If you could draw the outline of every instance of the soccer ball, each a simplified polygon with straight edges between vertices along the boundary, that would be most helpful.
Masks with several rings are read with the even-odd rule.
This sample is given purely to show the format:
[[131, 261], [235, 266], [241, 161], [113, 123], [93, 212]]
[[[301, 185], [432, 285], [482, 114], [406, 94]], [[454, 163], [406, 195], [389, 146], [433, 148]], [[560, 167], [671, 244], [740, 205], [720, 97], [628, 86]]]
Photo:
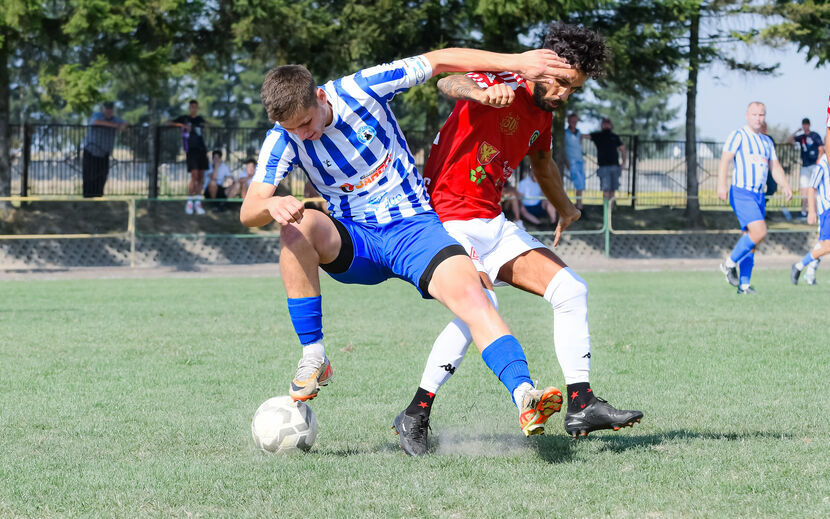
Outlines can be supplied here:
[[296, 402], [289, 396], [280, 396], [268, 399], [258, 408], [254, 415], [251, 426], [252, 434], [255, 445], [266, 452], [281, 454], [287, 454], [301, 450], [306, 451], [310, 449], [314, 442], [318, 431], [317, 419], [308, 405], [300, 401]]

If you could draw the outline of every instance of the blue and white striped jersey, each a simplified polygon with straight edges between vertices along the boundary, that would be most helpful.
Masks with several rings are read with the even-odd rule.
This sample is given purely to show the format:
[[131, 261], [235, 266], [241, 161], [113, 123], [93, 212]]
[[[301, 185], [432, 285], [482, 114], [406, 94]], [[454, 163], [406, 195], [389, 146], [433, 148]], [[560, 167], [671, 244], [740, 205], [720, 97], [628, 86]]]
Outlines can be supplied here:
[[817, 213], [821, 215], [830, 208], [830, 167], [825, 154], [819, 162], [810, 180], [810, 186], [817, 190], [816, 200], [817, 208]]
[[765, 192], [767, 177], [770, 170], [770, 161], [777, 160], [774, 144], [769, 136], [753, 132], [748, 126], [744, 127], [731, 133], [724, 144], [723, 151], [727, 151], [735, 154], [734, 161], [734, 168], [731, 185], [755, 192]]
[[413, 156], [389, 104], [395, 95], [424, 82], [432, 76], [432, 66], [424, 56], [417, 56], [370, 68], [322, 85], [333, 111], [333, 119], [319, 140], [302, 140], [285, 130], [277, 123], [268, 133], [259, 155], [254, 181], [276, 185], [295, 167], [301, 168], [317, 190], [326, 200], [333, 216], [371, 224], [382, 224], [431, 210], [423, 181], [416, 168]]

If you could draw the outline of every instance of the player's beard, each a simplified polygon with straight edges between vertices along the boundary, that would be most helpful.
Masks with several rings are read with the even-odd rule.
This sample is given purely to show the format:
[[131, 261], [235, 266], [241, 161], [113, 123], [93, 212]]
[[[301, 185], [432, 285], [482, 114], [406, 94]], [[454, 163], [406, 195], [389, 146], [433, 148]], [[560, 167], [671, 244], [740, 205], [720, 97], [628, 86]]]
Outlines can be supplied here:
[[544, 89], [540, 87], [538, 83], [534, 83], [533, 88], [533, 96], [534, 102], [536, 106], [545, 111], [552, 112], [556, 110], [562, 104], [560, 100], [549, 101], [544, 98]]

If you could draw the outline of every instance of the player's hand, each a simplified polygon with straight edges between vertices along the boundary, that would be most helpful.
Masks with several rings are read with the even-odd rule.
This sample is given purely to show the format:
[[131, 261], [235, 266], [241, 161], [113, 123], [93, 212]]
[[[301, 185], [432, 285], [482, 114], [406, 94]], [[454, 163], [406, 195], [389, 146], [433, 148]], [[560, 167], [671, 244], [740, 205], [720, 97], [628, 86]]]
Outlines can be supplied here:
[[811, 225], [813, 225], [817, 223], [817, 215], [815, 211], [808, 211], [807, 219], [807, 223]]
[[793, 194], [791, 189], [789, 185], [785, 185], [783, 188], [783, 193], [785, 198], [785, 202], [787, 202], [792, 199]]
[[726, 186], [720, 185], [719, 184], [717, 191], [717, 195], [720, 200], [724, 201], [728, 201], [728, 190]]
[[547, 83], [553, 83], [555, 78], [567, 78], [569, 70], [575, 68], [554, 52], [548, 49], [537, 49], [518, 54], [518, 64], [516, 72], [526, 79], [532, 81]]
[[511, 87], [503, 83], [499, 83], [491, 86], [483, 90], [479, 90], [480, 94], [480, 102], [481, 104], [497, 108], [503, 108], [511, 105], [515, 98], [515, 92]]
[[560, 213], [558, 223], [555, 232], [555, 236], [553, 244], [554, 247], [558, 246], [561, 238], [562, 232], [581, 217], [581, 211], [578, 209], [574, 209], [574, 212], [566, 216]]
[[269, 200], [267, 207], [272, 218], [281, 225], [288, 225], [292, 223], [300, 223], [303, 217], [304, 207], [303, 203], [291, 195], [282, 197], [275, 197]]

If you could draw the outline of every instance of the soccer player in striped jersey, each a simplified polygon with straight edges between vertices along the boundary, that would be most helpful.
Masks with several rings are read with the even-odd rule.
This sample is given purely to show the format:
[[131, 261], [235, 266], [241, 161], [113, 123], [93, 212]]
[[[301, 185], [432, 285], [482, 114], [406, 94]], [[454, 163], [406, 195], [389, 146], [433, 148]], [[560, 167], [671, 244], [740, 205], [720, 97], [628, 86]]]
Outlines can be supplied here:
[[[792, 191], [777, 157], [772, 139], [762, 133], [766, 113], [764, 103], [753, 102], [748, 105], [746, 113], [747, 125], [731, 133], [725, 142], [718, 170], [718, 197], [724, 201], [728, 199], [739, 221], [743, 234], [727, 258], [720, 266], [721, 271], [725, 274], [727, 282], [737, 287], [738, 294], [754, 294], [755, 290], [750, 286], [751, 274], [754, 264], [754, 253], [756, 248], [764, 239], [767, 231], [765, 221], [765, 196], [767, 176], [770, 172], [781, 189], [787, 202], [792, 198]], [[734, 164], [731, 187], [727, 188], [727, 172], [730, 161]]]
[[816, 285], [816, 270], [822, 257], [830, 252], [830, 164], [825, 154], [821, 159], [810, 181], [808, 192], [808, 212], [807, 221], [811, 224], [819, 223], [819, 240], [815, 247], [810, 251], [798, 262], [793, 265], [791, 271], [791, 280], [793, 284], [797, 284], [802, 271], [806, 268], [805, 281], [810, 285]]
[[[299, 65], [280, 66], [268, 72], [262, 87], [262, 100], [270, 119], [277, 122], [267, 135], [260, 152], [257, 169], [240, 212], [240, 221], [247, 226], [262, 226], [274, 220], [281, 225], [280, 270], [288, 298], [288, 311], [304, 351], [288, 393], [296, 400], [309, 400], [331, 379], [331, 367], [323, 346], [321, 295], [318, 267], [342, 283], [375, 284], [396, 276], [415, 285], [423, 297], [437, 299], [468, 325], [486, 363], [508, 390], [520, 410], [520, 427], [526, 435], [541, 432], [545, 420], [562, 405], [558, 388], [536, 389], [531, 381], [524, 352], [491, 303], [465, 250], [447, 234], [431, 207], [413, 157], [389, 105], [394, 96], [443, 72], [482, 70], [513, 70], [545, 82], [568, 73], [570, 67], [551, 51], [543, 50], [511, 55], [464, 49], [444, 49], [374, 67], [318, 86], [307, 69]], [[274, 196], [277, 184], [295, 167], [300, 168], [327, 202], [331, 217], [317, 210], [304, 211], [303, 203], [291, 196]]]
[[[553, 343], [567, 385], [568, 409], [565, 419], [565, 430], [572, 436], [583, 436], [598, 429], [619, 429], [640, 420], [642, 412], [618, 410], [593, 394], [589, 381], [591, 351], [587, 315], [587, 285], [556, 254], [504, 216], [500, 204], [503, 187], [525, 156], [529, 156], [532, 169], [545, 196], [561, 212], [555, 241], [559, 240], [562, 230], [580, 217], [580, 211], [573, 206], [564, 190], [561, 175], [552, 157], [551, 143], [552, 111], [563, 104], [571, 93], [580, 88], [589, 76], [598, 77], [605, 61], [605, 43], [597, 34], [585, 28], [554, 22], [548, 26], [544, 47], [553, 50], [575, 67], [567, 78], [558, 79], [555, 85], [542, 85], [508, 72], [494, 74], [474, 73], [445, 77], [438, 82], [439, 90], [457, 102], [454, 109], [436, 138], [424, 171], [433, 206], [450, 234], [468, 251], [494, 301], [493, 284], [508, 285], [536, 294], [552, 305], [554, 320]], [[457, 369], [471, 342], [470, 330], [457, 318], [445, 328], [435, 342], [414, 398], [404, 413], [427, 424], [435, 394]], [[426, 435], [410, 438], [400, 433], [401, 445], [408, 454], [417, 455], [426, 451]]]

